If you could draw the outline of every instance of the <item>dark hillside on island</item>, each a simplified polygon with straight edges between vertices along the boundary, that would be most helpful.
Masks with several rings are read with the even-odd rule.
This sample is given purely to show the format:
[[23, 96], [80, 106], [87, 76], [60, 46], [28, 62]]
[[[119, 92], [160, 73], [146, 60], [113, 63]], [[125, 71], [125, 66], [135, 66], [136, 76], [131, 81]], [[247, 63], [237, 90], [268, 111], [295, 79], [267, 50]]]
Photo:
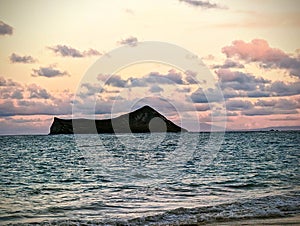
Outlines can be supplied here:
[[62, 119], [55, 117], [53, 122], [50, 128], [50, 134], [84, 134], [107, 133], [138, 133], [161, 132], [186, 132], [188, 131], [178, 126], [168, 119], [152, 108], [148, 106], [145, 106], [137, 110], [120, 116], [112, 119], [97, 120], [85, 119]]

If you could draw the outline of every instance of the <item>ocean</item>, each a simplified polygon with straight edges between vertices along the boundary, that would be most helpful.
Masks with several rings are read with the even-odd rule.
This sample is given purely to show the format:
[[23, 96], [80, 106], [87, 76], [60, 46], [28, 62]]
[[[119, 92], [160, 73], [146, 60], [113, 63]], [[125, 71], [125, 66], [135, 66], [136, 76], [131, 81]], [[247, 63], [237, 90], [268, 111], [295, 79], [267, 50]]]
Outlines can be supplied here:
[[284, 217], [300, 213], [300, 174], [299, 170], [300, 150], [300, 132], [295, 131], [285, 132], [264, 132], [189, 133], [172, 133], [130, 134], [114, 135], [110, 134], [88, 135], [51, 135], [0, 136], [0, 225], [6, 225], [158, 225], [203, 224], [243, 219]]

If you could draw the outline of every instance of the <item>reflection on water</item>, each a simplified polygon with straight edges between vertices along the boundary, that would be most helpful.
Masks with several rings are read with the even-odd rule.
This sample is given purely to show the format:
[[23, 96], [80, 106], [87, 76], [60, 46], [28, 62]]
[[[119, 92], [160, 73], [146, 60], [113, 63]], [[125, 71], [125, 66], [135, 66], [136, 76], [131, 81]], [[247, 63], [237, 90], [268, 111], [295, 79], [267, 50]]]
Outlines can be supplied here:
[[[225, 219], [228, 215], [239, 217], [246, 213], [258, 216], [263, 213], [254, 211], [260, 206], [268, 214], [287, 214], [300, 212], [299, 183], [300, 132], [249, 132], [245, 133], [226, 133], [222, 145], [215, 150], [209, 133], [164, 134], [164, 139], [159, 139], [160, 134], [135, 134], [134, 139], [129, 135], [117, 136], [113, 135], [81, 136], [64, 135], [52, 136], [0, 136], [0, 168], [0, 223], [49, 222], [72, 221], [113, 222], [142, 217], [151, 215], [159, 222], [169, 217], [173, 223], [184, 215], [196, 221], [209, 217], [214, 218], [222, 215]], [[185, 209], [173, 210], [181, 207], [192, 209]]]

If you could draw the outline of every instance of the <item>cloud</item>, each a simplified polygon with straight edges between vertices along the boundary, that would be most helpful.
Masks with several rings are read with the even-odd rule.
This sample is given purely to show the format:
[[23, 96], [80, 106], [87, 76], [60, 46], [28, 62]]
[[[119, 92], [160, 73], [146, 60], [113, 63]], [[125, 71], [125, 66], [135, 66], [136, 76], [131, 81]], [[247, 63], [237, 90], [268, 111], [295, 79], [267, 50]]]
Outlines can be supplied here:
[[254, 98], [265, 97], [278, 96], [276, 97], [285, 96], [291, 96], [300, 94], [300, 81], [292, 82], [288, 82], [278, 81], [272, 82], [269, 80], [260, 77], [256, 77], [251, 74], [237, 71], [232, 71], [228, 69], [220, 69], [215, 72], [219, 78], [219, 82], [223, 92], [224, 98], [243, 97], [247, 97]]
[[165, 90], [163, 89], [159, 86], [158, 85], [154, 85], [150, 87], [149, 91], [152, 93], [157, 93], [162, 92]]
[[188, 93], [192, 90], [191, 89], [190, 87], [185, 87], [181, 88], [177, 88], [176, 91], [182, 93]]
[[127, 82], [126, 80], [120, 79], [122, 78], [118, 75], [112, 75], [106, 80], [106, 84], [116, 87], [120, 87], [121, 88], [126, 86]]
[[276, 100], [272, 99], [274, 100], [258, 100], [255, 104], [255, 106], [266, 107], [271, 107], [276, 109], [289, 110], [293, 110], [299, 108], [300, 108], [299, 103], [295, 102], [297, 101], [286, 99], [280, 99]]
[[1, 84], [0, 101], [0, 116], [32, 115], [53, 115], [70, 114], [72, 110], [71, 102], [72, 96], [68, 91], [61, 92], [59, 93], [55, 93], [55, 97], [51, 94], [44, 88], [36, 84], [23, 84], [17, 83], [9, 79], [3, 79], [0, 77]]
[[103, 74], [99, 74], [97, 77], [97, 80], [100, 81], [105, 82], [106, 85], [109, 85], [115, 87], [122, 88], [126, 87], [130, 83], [129, 80], [125, 80], [123, 79], [118, 75]]
[[199, 81], [197, 78], [197, 72], [191, 71], [192, 70], [188, 70], [184, 72], [185, 76], [185, 80], [187, 84], [205, 84], [206, 82], [206, 80]]
[[48, 66], [50, 67], [41, 67], [38, 69], [33, 69], [32, 77], [45, 77], [49, 78], [58, 77], [69, 75], [68, 72], [59, 70], [60, 69], [56, 69], [52, 66]]
[[80, 51], [72, 47], [64, 45], [55, 45], [57, 46], [49, 47], [47, 48], [51, 50], [55, 53], [61, 56], [66, 57], [80, 58], [88, 56], [97, 56], [102, 54], [98, 51], [94, 49], [90, 49], [85, 51]]
[[2, 21], [0, 21], [0, 35], [12, 35], [13, 33], [13, 27], [11, 27], [11, 26], [7, 24]]
[[249, 116], [262, 116], [266, 115], [283, 114], [296, 114], [299, 112], [296, 110], [288, 110], [282, 109], [264, 108], [255, 108], [247, 110], [241, 113], [244, 115]]
[[179, 0], [180, 2], [184, 2], [192, 6], [196, 7], [200, 7], [206, 9], [210, 9], [214, 8], [219, 9], [225, 9], [225, 7], [222, 7], [214, 3], [210, 3], [209, 1], [193, 0]]
[[48, 99], [52, 97], [51, 96], [47, 91], [47, 90], [35, 84], [30, 84], [32, 85], [29, 85], [27, 89], [29, 92], [29, 98]]
[[282, 81], [274, 81], [269, 88], [269, 90], [272, 94], [274, 96], [289, 96], [296, 95], [300, 94], [300, 83], [299, 81], [295, 82], [286, 83]]
[[49, 125], [53, 119], [49, 116], [44, 116], [41, 118], [36, 118], [36, 116], [32, 117], [31, 116], [27, 116], [19, 118], [20, 117], [16, 116], [14, 117], [3, 117], [2, 120], [0, 118], [0, 134], [6, 135], [10, 134], [14, 135], [19, 134], [47, 134], [49, 131]]
[[257, 90], [257, 87], [264, 87], [266, 83], [267, 84], [271, 83], [271, 81], [263, 78], [257, 78], [251, 74], [237, 71], [232, 71], [228, 69], [220, 69], [215, 73], [218, 75], [220, 84], [223, 89], [230, 88], [236, 90], [253, 91]]
[[182, 85], [186, 84], [182, 75], [180, 72], [176, 72], [175, 70], [171, 69], [166, 74], [162, 74], [158, 72], [151, 72], [142, 77], [139, 78], [135, 77], [129, 77], [127, 80], [123, 79], [118, 75], [99, 74], [97, 77], [98, 80], [104, 82], [108, 85], [121, 88], [126, 87], [130, 88], [131, 87], [146, 87], [153, 84], [164, 85], [162, 84], [169, 85]]
[[176, 84], [180, 85], [184, 84], [183, 78], [181, 73], [176, 71], [172, 69], [170, 70], [169, 70], [167, 74], [161, 74], [157, 72], [152, 72], [150, 73], [144, 78], [146, 82], [150, 83], [167, 84]]
[[5, 78], [1, 76], [0, 79], [0, 87], [3, 86], [19, 86], [19, 83], [16, 82], [10, 79], [5, 79]]
[[211, 88], [204, 90], [202, 88], [198, 88], [195, 92], [192, 93], [190, 97], [193, 102], [196, 103], [209, 103], [222, 101], [222, 92], [215, 88]]
[[10, 59], [9, 57], [11, 63], [33, 63], [37, 61], [31, 56], [21, 56], [14, 53], [12, 53], [10, 57]]
[[201, 104], [196, 104], [195, 109], [198, 111], [206, 111], [210, 110], [210, 108], [209, 104], [205, 103]]
[[297, 114], [300, 107], [300, 106], [298, 102], [294, 100], [284, 99], [273, 99], [271, 100], [259, 100], [254, 104], [252, 108], [242, 111], [242, 114], [248, 116], [264, 115], [285, 114]]
[[290, 76], [300, 77], [300, 56], [293, 57], [281, 50], [276, 48], [271, 48], [266, 40], [260, 39], [254, 39], [249, 43], [243, 42], [245, 41], [239, 40], [233, 41], [231, 46], [226, 46], [222, 48], [222, 52], [229, 58], [234, 57], [245, 61], [249, 63], [252, 62], [257, 62], [261, 68], [270, 69], [272, 68], [283, 69], [289, 72]]
[[136, 46], [138, 42], [138, 39], [135, 37], [131, 36], [125, 39], [120, 40], [122, 41], [117, 42], [122, 45], [128, 45], [132, 47]]
[[104, 92], [104, 88], [100, 85], [102, 84], [97, 83], [91, 84], [93, 83], [84, 83], [80, 86], [85, 89], [80, 91], [79, 96], [82, 98], [86, 98], [90, 96], [95, 96], [93, 95], [98, 94]]
[[22, 99], [24, 98], [23, 93], [24, 89], [21, 87], [15, 86], [11, 86], [13, 87], [1, 87], [0, 98], [1, 99]]
[[226, 110], [231, 111], [237, 111], [249, 109], [253, 108], [253, 104], [249, 101], [241, 100], [229, 100], [231, 101], [226, 101]]
[[283, 118], [272, 118], [268, 120], [270, 121], [294, 121], [299, 122], [300, 121], [300, 117], [287, 116]]
[[214, 69], [218, 69], [218, 68], [222, 69], [235, 68], [244, 68], [244, 65], [239, 63], [239, 62], [234, 61], [230, 59], [226, 59], [224, 63], [225, 64], [219, 65], [213, 65], [212, 69], [213, 68]]
[[0, 95], [0, 99], [6, 99], [4, 100], [11, 99], [17, 99], [21, 100], [22, 99], [34, 99], [32, 98], [39, 99], [50, 99], [54, 97], [45, 89], [41, 87], [36, 84], [24, 85], [15, 82], [10, 79], [6, 79], [2, 77], [0, 77], [0, 84], [1, 90]]
[[27, 115], [60, 115], [71, 114], [72, 112], [72, 108], [69, 101], [58, 103], [60, 102], [47, 102], [28, 100], [19, 100], [16, 102], [11, 101], [13, 100], [7, 100], [1, 103], [0, 104], [0, 116], [6, 116]]
[[3, 100], [10, 99], [23, 99], [24, 95], [23, 96], [24, 88], [21, 84], [20, 84], [10, 79], [5, 79], [4, 77], [0, 77], [0, 91], [1, 89], [0, 95], [0, 99], [5, 99]]
[[94, 49], [93, 49], [89, 48], [91, 49], [82, 52], [83, 56], [97, 56], [102, 55], [100, 52]]
[[198, 103], [204, 103], [208, 102], [207, 97], [209, 96], [210, 99], [209, 102], [218, 102], [222, 100], [222, 94], [225, 100], [227, 99], [242, 97], [254, 98], [267, 97], [279, 97], [299, 95], [300, 93], [300, 81], [293, 82], [289, 82], [277, 81], [273, 82], [269, 80], [260, 77], [256, 77], [250, 73], [246, 73], [238, 71], [232, 71], [228, 69], [220, 69], [216, 71], [219, 79], [219, 85], [221, 89], [219, 92], [217, 87], [208, 89], [208, 90], [199, 89], [194, 92], [190, 96], [193, 102]]
[[145, 79], [137, 78], [130, 77], [128, 80], [128, 86], [131, 87], [147, 87], [147, 81], [146, 83]]

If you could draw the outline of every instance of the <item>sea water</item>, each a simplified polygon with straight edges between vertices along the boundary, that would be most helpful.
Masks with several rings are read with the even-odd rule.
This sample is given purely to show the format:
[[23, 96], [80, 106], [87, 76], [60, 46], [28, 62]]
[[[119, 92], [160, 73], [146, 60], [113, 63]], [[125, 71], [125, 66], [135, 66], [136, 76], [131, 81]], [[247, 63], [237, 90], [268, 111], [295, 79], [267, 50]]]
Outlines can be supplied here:
[[101, 135], [54, 135], [0, 136], [0, 225], [10, 224], [79, 225], [163, 225], [199, 223], [225, 221], [233, 219], [287, 216], [300, 213], [300, 177], [299, 170], [300, 148], [300, 132], [277, 132], [244, 132], [210, 133], [125, 134], [119, 135], [105, 134]]

